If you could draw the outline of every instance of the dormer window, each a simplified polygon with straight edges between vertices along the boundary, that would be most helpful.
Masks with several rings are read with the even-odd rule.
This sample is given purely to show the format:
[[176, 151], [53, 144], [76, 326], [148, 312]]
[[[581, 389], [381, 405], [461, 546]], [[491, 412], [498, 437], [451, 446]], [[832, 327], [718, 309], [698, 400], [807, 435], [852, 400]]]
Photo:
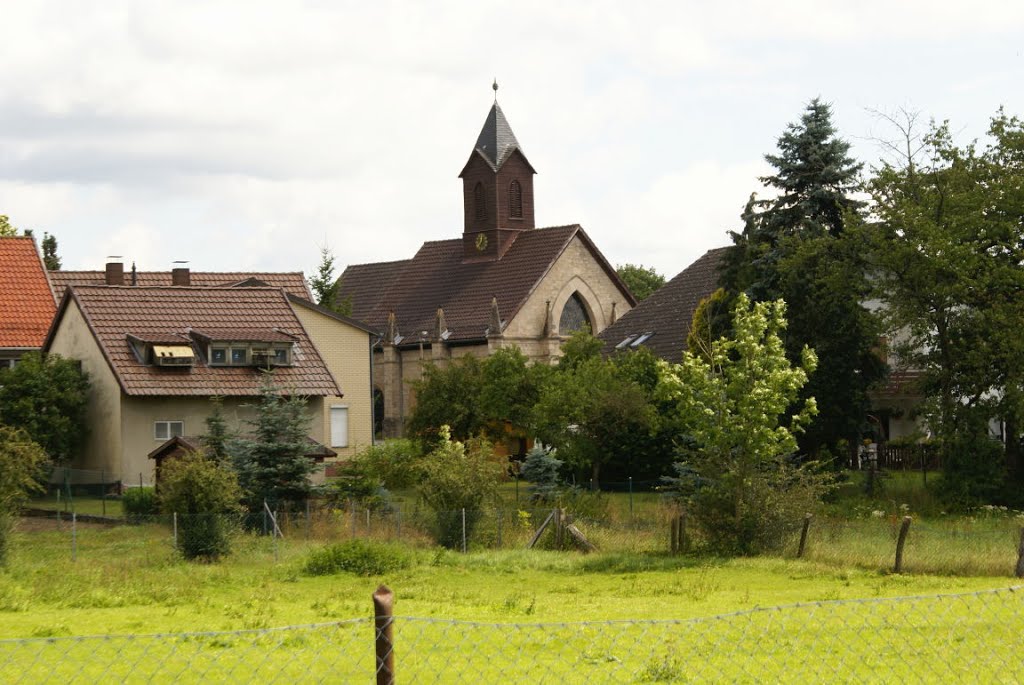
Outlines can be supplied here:
[[209, 365], [214, 366], [255, 366], [263, 368], [273, 366], [290, 366], [292, 362], [292, 348], [291, 344], [276, 343], [269, 347], [267, 343], [235, 342], [229, 343], [212, 343], [209, 348]]
[[523, 218], [523, 211], [522, 190], [520, 182], [514, 179], [509, 186], [509, 214], [510, 218], [515, 218], [519, 219]]

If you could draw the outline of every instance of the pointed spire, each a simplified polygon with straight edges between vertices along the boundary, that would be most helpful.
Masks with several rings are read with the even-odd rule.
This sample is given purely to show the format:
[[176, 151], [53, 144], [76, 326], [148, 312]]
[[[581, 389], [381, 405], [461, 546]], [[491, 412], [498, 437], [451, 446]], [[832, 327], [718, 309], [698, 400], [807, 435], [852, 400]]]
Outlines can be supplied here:
[[502, 325], [496, 297], [492, 297], [490, 320], [488, 331], [488, 337], [496, 337], [502, 335]]
[[476, 142], [475, 148], [487, 161], [494, 171], [501, 167], [512, 151], [519, 150], [522, 154], [522, 150], [509, 124], [495, 98], [495, 101], [487, 117]]
[[443, 307], [438, 307], [436, 314], [434, 336], [434, 340], [439, 341], [443, 340], [447, 329]]
[[387, 330], [386, 329], [385, 342], [387, 344], [394, 344], [398, 336], [398, 332], [396, 318], [394, 311], [390, 311], [388, 315]]

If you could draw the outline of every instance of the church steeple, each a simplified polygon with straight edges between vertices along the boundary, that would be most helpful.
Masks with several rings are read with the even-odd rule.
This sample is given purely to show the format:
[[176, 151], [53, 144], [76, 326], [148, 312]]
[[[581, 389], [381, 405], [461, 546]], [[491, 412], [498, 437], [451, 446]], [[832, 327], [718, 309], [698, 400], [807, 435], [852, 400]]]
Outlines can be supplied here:
[[526, 157], [502, 110], [495, 99], [478, 137], [470, 158], [460, 174], [463, 180], [464, 214], [463, 254], [466, 261], [490, 261], [500, 259], [512, 244], [519, 232], [534, 228], [533, 176], [536, 172]]

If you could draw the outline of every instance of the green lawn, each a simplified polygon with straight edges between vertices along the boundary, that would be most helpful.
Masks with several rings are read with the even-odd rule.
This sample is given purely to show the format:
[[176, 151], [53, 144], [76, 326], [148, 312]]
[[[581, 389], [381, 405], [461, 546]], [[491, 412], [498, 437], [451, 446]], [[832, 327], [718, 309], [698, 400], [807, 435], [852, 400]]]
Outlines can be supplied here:
[[[1019, 593], [880, 604], [836, 604], [832, 601], [966, 592], [1012, 586], [1012, 578], [886, 574], [852, 566], [770, 558], [729, 560], [626, 553], [588, 555], [572, 552], [511, 550], [458, 553], [419, 546], [413, 567], [378, 577], [302, 575], [300, 565], [314, 544], [294, 535], [279, 543], [276, 563], [272, 540], [241, 534], [234, 554], [217, 564], [188, 564], [175, 556], [166, 526], [79, 526], [75, 562], [67, 524], [63, 530], [23, 530], [16, 535], [10, 568], [0, 573], [0, 639], [249, 630], [356, 619], [355, 623], [280, 632], [164, 638], [0, 642], [0, 676], [5, 681], [67, 680], [73, 674], [87, 681], [122, 678], [152, 682], [316, 679], [366, 681], [372, 669], [371, 591], [384, 582], [396, 593], [396, 649], [403, 681], [480, 682], [683, 682], [686, 678], [748, 682], [760, 680], [826, 680], [829, 672], [847, 679], [903, 680], [920, 673], [956, 678], [945, 664], [961, 653], [982, 661], [987, 671], [966, 671], [967, 676], [1013, 674], [1005, 680], [1024, 678], [1012, 651], [1024, 623]], [[536, 627], [537, 623], [671, 620], [690, 622]], [[784, 610], [722, 615], [808, 601], [820, 604]], [[957, 668], [979, 667], [966, 660]]]

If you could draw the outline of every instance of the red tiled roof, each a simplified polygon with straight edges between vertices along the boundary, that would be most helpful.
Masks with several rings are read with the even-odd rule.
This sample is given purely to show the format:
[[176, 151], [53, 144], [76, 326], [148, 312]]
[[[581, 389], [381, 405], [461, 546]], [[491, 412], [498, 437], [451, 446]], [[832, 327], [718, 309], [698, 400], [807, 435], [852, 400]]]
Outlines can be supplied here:
[[0, 237], [0, 348], [38, 348], [42, 346], [56, 309], [56, 304], [47, 279], [47, 274], [32, 237]]
[[[300, 322], [283, 290], [279, 288], [72, 286], [61, 303], [58, 320], [72, 300], [78, 304], [109, 365], [126, 394], [137, 396], [258, 396], [261, 375], [254, 367], [207, 366], [202, 349], [193, 367], [167, 368], [142, 363], [136, 356], [128, 340], [129, 334], [143, 340], [157, 341], [174, 340], [187, 335], [190, 330], [214, 331], [230, 340], [252, 340], [254, 333], [277, 336], [294, 342], [292, 366], [277, 367], [274, 372], [275, 383], [290, 394], [321, 396], [342, 394], [338, 386]], [[56, 329], [54, 325], [47, 343], [49, 347]]]
[[659, 357], [675, 363], [681, 362], [694, 312], [702, 300], [711, 295], [719, 286], [719, 270], [728, 248], [717, 248], [707, 252], [654, 293], [597, 336], [605, 342], [605, 352], [610, 353], [628, 337], [652, 333], [642, 344]]
[[[289, 294], [308, 299], [312, 297], [302, 272], [203, 272], [191, 271], [190, 276], [190, 285], [202, 287], [228, 287], [262, 285], [285, 289]], [[105, 272], [88, 270], [76, 271], [61, 271], [49, 272], [55, 298], [59, 300], [62, 296], [65, 288], [70, 285], [106, 285]], [[172, 286], [171, 272], [138, 271], [136, 275], [136, 286]], [[130, 271], [125, 271], [123, 285], [132, 285]]]
[[578, 225], [524, 230], [499, 261], [464, 262], [462, 239], [425, 242], [411, 260], [349, 266], [340, 278], [339, 303], [351, 296], [353, 316], [378, 330], [385, 331], [389, 312], [394, 312], [400, 335], [417, 338], [422, 331], [434, 331], [437, 308], [443, 308], [447, 327], [450, 332], [449, 342], [485, 338], [489, 324], [492, 298], [497, 298], [500, 315], [505, 322], [511, 320], [543, 277], [574, 238], [579, 236], [615, 283], [619, 283], [625, 298], [632, 303], [632, 298], [611, 267]]

